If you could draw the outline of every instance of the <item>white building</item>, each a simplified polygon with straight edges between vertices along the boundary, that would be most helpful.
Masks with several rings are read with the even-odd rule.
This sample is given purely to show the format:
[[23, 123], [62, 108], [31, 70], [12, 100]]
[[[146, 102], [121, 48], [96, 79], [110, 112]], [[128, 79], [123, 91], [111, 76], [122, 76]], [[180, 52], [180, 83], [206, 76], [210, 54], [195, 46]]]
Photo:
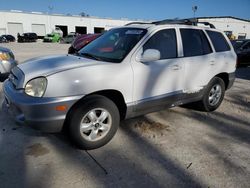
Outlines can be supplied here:
[[63, 31], [64, 35], [68, 34], [70, 32], [77, 32], [82, 34], [91, 33], [99, 33], [103, 31], [103, 30], [107, 30], [111, 28], [124, 25], [132, 21], [125, 19], [118, 20], [109, 18], [86, 17], [76, 16], [73, 15], [71, 16], [55, 14], [49, 15], [50, 14], [45, 14], [38, 12], [24, 12], [14, 10], [16, 11], [0, 11], [0, 35], [5, 34], [10, 34], [17, 37], [17, 33], [34, 32], [39, 36], [44, 36], [47, 34], [52, 32], [55, 28], [55, 27], [59, 27]]
[[[44, 14], [40, 12], [25, 12], [14, 10], [10, 11], [0, 11], [0, 35], [5, 34], [10, 34], [17, 37], [17, 32], [21, 34], [25, 32], [35, 32], [38, 36], [42, 37], [51, 32], [57, 27], [61, 28], [65, 36], [70, 32], [75, 32], [83, 34], [88, 33], [99, 33], [103, 31], [115, 27], [122, 26], [135, 20], [121, 19], [104, 18], [90, 17], [84, 17], [72, 15], [73, 16], [54, 14]], [[237, 38], [250, 38], [250, 21], [234, 17], [227, 16], [225, 17], [200, 17], [198, 21], [204, 21], [212, 23], [217, 28], [230, 34], [232, 34]]]
[[216, 28], [221, 30], [225, 32], [227, 34], [232, 35], [237, 39], [243, 39], [245, 38], [250, 39], [250, 20], [242, 19], [234, 17], [229, 16], [226, 16], [222, 17], [198, 17], [199, 21], [202, 21], [212, 23]]

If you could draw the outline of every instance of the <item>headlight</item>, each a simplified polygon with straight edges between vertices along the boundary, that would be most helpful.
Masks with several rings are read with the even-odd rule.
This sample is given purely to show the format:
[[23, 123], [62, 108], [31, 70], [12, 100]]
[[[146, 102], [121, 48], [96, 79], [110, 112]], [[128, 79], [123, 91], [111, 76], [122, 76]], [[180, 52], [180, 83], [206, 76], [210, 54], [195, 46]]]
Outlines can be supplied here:
[[39, 77], [34, 79], [33, 79], [28, 82], [25, 87], [25, 93], [28, 95], [35, 97], [42, 97], [44, 94], [46, 90], [47, 84], [47, 79], [44, 77]]
[[9, 53], [4, 52], [0, 52], [0, 60], [2, 60], [3, 62], [3, 60], [7, 61], [11, 59], [11, 57]]

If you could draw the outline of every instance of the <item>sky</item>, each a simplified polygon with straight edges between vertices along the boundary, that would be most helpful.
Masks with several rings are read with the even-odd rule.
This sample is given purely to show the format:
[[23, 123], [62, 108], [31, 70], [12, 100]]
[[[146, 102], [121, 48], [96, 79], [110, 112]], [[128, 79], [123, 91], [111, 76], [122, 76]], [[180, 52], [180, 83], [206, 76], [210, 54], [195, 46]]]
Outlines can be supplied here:
[[91, 16], [104, 17], [108, 17], [117, 19], [124, 18], [132, 19], [155, 20], [178, 18], [189, 18], [194, 16], [192, 9], [192, 6], [198, 6], [196, 13], [196, 17], [211, 16], [232, 16], [250, 20], [250, 0], [0, 0], [0, 10], [19, 10], [31, 12], [31, 11], [42, 12], [49, 12], [49, 6], [53, 8], [51, 12], [54, 13], [78, 15], [83, 12]]

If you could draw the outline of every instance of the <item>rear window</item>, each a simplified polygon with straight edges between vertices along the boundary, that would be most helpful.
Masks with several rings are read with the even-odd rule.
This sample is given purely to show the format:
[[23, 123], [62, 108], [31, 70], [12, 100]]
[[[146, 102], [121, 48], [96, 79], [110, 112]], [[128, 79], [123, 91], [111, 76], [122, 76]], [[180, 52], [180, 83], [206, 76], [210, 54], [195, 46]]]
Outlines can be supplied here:
[[212, 42], [216, 52], [219, 52], [230, 51], [230, 47], [225, 38], [222, 34], [223, 33], [212, 31], [206, 30], [208, 31], [206, 31], [210, 38]]
[[183, 49], [185, 58], [186, 57], [198, 56], [208, 54], [212, 52], [212, 50], [207, 38], [202, 30], [192, 29], [180, 29], [183, 43]]

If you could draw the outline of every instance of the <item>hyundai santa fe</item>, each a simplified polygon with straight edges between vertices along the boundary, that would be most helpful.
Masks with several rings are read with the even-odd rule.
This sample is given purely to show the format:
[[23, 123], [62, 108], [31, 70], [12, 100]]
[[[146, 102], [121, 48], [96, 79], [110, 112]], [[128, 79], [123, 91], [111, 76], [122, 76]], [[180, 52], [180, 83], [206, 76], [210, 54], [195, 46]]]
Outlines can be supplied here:
[[214, 111], [220, 106], [226, 90], [232, 86], [235, 78], [236, 55], [230, 42], [222, 32], [213, 28], [196, 26], [186, 21], [166, 21], [150, 23], [132, 23], [122, 27], [111, 29], [82, 49], [76, 55], [66, 55], [42, 57], [29, 60], [19, 65], [13, 69], [9, 78], [4, 83], [3, 89], [5, 97], [3, 107], [12, 114], [16, 121], [29, 125], [37, 129], [48, 132], [58, 132], [65, 128], [76, 145], [83, 149], [94, 149], [102, 146], [109, 142], [115, 134], [121, 120], [160, 110], [167, 107], [172, 107], [193, 102], [198, 103], [204, 111]]

